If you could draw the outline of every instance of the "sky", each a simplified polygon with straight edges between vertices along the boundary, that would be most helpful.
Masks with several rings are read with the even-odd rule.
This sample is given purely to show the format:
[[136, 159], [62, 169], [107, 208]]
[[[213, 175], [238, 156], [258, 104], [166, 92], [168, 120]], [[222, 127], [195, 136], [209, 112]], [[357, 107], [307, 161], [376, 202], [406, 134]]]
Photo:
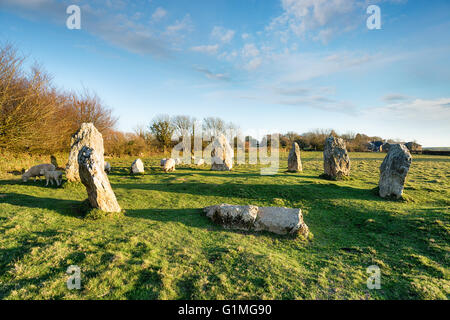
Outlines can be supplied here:
[[[128, 131], [139, 125], [148, 125], [157, 114], [190, 115], [200, 120], [211, 115], [238, 124], [242, 132], [256, 136], [271, 132], [306, 132], [316, 129], [333, 129], [340, 133], [361, 133], [406, 141], [416, 141], [426, 147], [450, 147], [450, 0], [206, 0], [59, 0], [0, 0], [0, 42], [10, 42], [29, 58], [29, 63], [38, 62], [53, 76], [54, 83], [62, 89], [80, 90], [84, 87], [95, 91], [119, 118], [118, 129]], [[66, 21], [70, 15], [66, 11], [69, 5], [79, 5], [81, 13], [81, 30], [67, 28]], [[380, 7], [381, 29], [368, 29], [367, 24], [369, 4]]]

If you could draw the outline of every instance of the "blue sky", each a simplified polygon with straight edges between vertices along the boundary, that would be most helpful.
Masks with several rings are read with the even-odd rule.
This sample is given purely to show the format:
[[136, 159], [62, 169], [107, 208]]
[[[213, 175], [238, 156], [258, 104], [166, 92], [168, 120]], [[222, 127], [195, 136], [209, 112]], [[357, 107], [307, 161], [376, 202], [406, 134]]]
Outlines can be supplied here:
[[[138, 124], [147, 124], [159, 113], [192, 115], [199, 119], [208, 116], [218, 116], [238, 124], [243, 132], [258, 135], [268, 132], [295, 131], [301, 133], [317, 128], [333, 128], [341, 133], [358, 132], [405, 140], [416, 140], [425, 146], [450, 146], [450, 1], [392, 0], [211, 0], [140, 0], [136, 1], [114, 0], [67, 1], [47, 0], [0, 0], [0, 40], [11, 42], [25, 54], [40, 63], [52, 74], [57, 85], [66, 89], [79, 89], [85, 87], [95, 90], [120, 119], [118, 128], [129, 132]], [[66, 9], [71, 3], [81, 7], [81, 30], [69, 30], [66, 26]], [[366, 9], [372, 3], [381, 8], [382, 29], [368, 30]]]

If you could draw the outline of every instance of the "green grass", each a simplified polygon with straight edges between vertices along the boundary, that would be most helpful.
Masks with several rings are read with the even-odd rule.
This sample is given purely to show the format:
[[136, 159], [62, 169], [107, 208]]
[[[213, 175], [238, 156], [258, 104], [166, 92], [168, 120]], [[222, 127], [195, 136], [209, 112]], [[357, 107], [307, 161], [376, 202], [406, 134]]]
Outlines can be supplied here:
[[[260, 176], [260, 166], [238, 166], [231, 172], [210, 172], [207, 167], [179, 167], [175, 173], [163, 174], [159, 168], [159, 158], [143, 159], [148, 172], [143, 176], [128, 176], [128, 168], [133, 159], [109, 159], [114, 169], [109, 180], [124, 211], [124, 216], [99, 220], [85, 219], [82, 214], [86, 192], [81, 184], [66, 184], [61, 188], [45, 188], [43, 182], [20, 182], [19, 177], [5, 171], [21, 170], [25, 160], [0, 160], [0, 298], [7, 299], [448, 299], [450, 290], [449, 268], [450, 230], [449, 212], [450, 200], [450, 157], [415, 155], [407, 181], [404, 201], [389, 201], [379, 198], [374, 190], [378, 184], [379, 168], [384, 154], [351, 153], [352, 173], [350, 180], [330, 181], [318, 178], [322, 171], [322, 154], [313, 152], [302, 152], [304, 171], [300, 173], [284, 173], [287, 163], [284, 153], [279, 173], [274, 176]], [[225, 230], [209, 221], [199, 208], [220, 203], [295, 207], [302, 208], [305, 221], [314, 236], [308, 240], [270, 234]], [[82, 273], [82, 290], [68, 290], [66, 269], [71, 265], [79, 265]], [[381, 290], [368, 290], [366, 267], [376, 264], [381, 268]], [[29, 158], [26, 165], [42, 160]]]

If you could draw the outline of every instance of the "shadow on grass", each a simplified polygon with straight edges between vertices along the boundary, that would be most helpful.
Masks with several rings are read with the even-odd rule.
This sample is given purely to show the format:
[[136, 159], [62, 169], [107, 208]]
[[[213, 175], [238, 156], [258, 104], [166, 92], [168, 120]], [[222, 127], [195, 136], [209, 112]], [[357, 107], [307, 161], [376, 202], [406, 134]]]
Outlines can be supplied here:
[[[46, 272], [39, 276], [20, 279], [16, 279], [10, 271], [15, 268], [15, 263], [23, 259], [30, 254], [32, 250], [42, 249], [51, 246], [64, 236], [62, 232], [51, 230], [29, 233], [24, 237], [18, 241], [18, 245], [14, 247], [5, 249], [0, 249], [0, 278], [5, 280], [0, 286], [0, 299], [4, 299], [8, 297], [12, 291], [23, 288], [27, 288], [27, 294], [31, 294], [37, 296], [42, 289], [44, 283], [50, 280], [55, 281], [61, 281], [61, 274], [66, 274], [67, 268], [71, 265], [81, 265], [86, 258], [85, 253], [75, 251], [60, 259], [59, 263], [50, 267]], [[86, 278], [98, 276], [98, 273], [86, 272], [82, 275]], [[53, 295], [51, 299], [62, 299], [65, 294]]]
[[140, 272], [138, 278], [135, 283], [132, 289], [125, 293], [126, 298], [132, 300], [156, 300], [159, 296], [159, 292], [162, 288], [163, 284], [160, 273], [160, 268], [152, 266], [151, 268], [145, 269]]
[[35, 180], [33, 179], [28, 180], [30, 181], [24, 182], [20, 179], [16, 179], [14, 180], [0, 180], [0, 186], [3, 185], [11, 186], [12, 185], [19, 185], [31, 187], [38, 187], [48, 189], [52, 189], [63, 188], [65, 184], [69, 183], [67, 181], [63, 181], [61, 185], [57, 186], [55, 182], [53, 185], [50, 182], [48, 186], [46, 186], [46, 180], [44, 179]]
[[[34, 232], [19, 240], [17, 246], [5, 249], [1, 248], [0, 251], [0, 278], [7, 280], [0, 285], [0, 299], [4, 299], [14, 290], [28, 286], [33, 286], [34, 290], [38, 290], [43, 283], [51, 278], [56, 273], [65, 272], [64, 266], [61, 265], [57, 268], [53, 268], [52, 272], [50, 272], [38, 277], [17, 280], [12, 277], [8, 282], [8, 271], [14, 268], [14, 264], [22, 259], [31, 252], [32, 249], [41, 248], [53, 245], [59, 238], [60, 232], [53, 230], [48, 230], [40, 232]], [[57, 299], [59, 297], [53, 297]]]
[[31, 196], [29, 195], [13, 193], [2, 194], [2, 196], [0, 199], [0, 203], [7, 203], [12, 205], [25, 207], [39, 209], [43, 209], [55, 211], [62, 215], [73, 217], [83, 217], [82, 208], [83, 202], [74, 200], [65, 200], [53, 198], [44, 198]]
[[300, 180], [291, 185], [271, 184], [244, 184], [228, 182], [223, 184], [201, 183], [194, 182], [172, 183], [169, 181], [165, 183], [116, 184], [112, 184], [113, 188], [122, 188], [128, 190], [148, 190], [205, 196], [212, 196], [231, 197], [260, 200], [271, 201], [275, 198], [279, 198], [290, 201], [307, 200], [355, 199], [357, 200], [386, 201], [377, 196], [373, 189], [362, 189], [339, 185], [338, 183], [316, 183], [309, 181]]
[[[0, 185], [25, 185], [25, 183], [20, 179], [16, 179], [12, 180], [0, 180]], [[37, 185], [39, 183], [39, 179], [37, 182], [31, 181], [29, 182]]]
[[[426, 277], [433, 277], [445, 280], [444, 268], [448, 258], [446, 237], [448, 237], [443, 212], [446, 208], [420, 209], [411, 209], [408, 214], [398, 214], [394, 211], [387, 210], [382, 207], [372, 209], [343, 204], [333, 208], [321, 208], [317, 207], [310, 209], [305, 221], [314, 235], [314, 240], [308, 250], [311, 254], [317, 255], [322, 261], [331, 261], [337, 256], [346, 261], [347, 267], [364, 269], [371, 265], [377, 265], [381, 268], [383, 276], [382, 289], [369, 293], [382, 299], [435, 299], [444, 293], [440, 284], [433, 285]], [[428, 286], [431, 292], [424, 292], [412, 283], [419, 280], [419, 274], [423, 276], [425, 280], [420, 280]], [[361, 290], [365, 290], [365, 286], [361, 286]], [[430, 238], [434, 239], [431, 246]]]

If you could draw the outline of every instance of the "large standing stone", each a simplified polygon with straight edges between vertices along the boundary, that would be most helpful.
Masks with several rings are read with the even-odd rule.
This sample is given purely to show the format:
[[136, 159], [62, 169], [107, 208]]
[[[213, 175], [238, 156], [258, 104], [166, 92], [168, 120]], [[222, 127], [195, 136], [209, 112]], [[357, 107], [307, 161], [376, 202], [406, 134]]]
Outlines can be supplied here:
[[295, 172], [302, 171], [302, 166], [300, 149], [297, 143], [295, 142], [294, 142], [290, 151], [288, 158], [288, 171], [291, 172]]
[[411, 164], [412, 162], [412, 157], [408, 149], [405, 145], [397, 144], [391, 144], [388, 153], [385, 158], [380, 167], [379, 194], [382, 198], [392, 196], [398, 199], [401, 198], [403, 192], [405, 180]]
[[103, 165], [104, 161], [104, 152], [103, 139], [101, 134], [95, 127], [92, 123], [83, 123], [78, 131], [72, 136], [71, 143], [71, 148], [69, 156], [68, 163], [66, 167], [66, 174], [67, 180], [72, 182], [80, 180], [79, 172], [78, 157], [80, 150], [85, 146], [92, 148], [96, 153], [98, 158]]
[[136, 159], [132, 164], [131, 169], [131, 173], [134, 174], [144, 174], [145, 172], [144, 165], [141, 159]]
[[309, 230], [308, 226], [304, 223], [302, 214], [300, 209], [296, 209], [273, 207], [259, 207], [251, 205], [243, 206], [235, 205], [222, 204], [203, 208], [206, 215], [214, 222], [228, 229], [250, 230], [257, 231], [267, 231], [282, 235], [291, 234], [301, 234], [307, 237]]
[[105, 212], [120, 212], [121, 210], [104, 169], [104, 160], [99, 158], [98, 152], [95, 152], [91, 147], [83, 146], [78, 155], [79, 173], [81, 181], [86, 188], [88, 195], [89, 202], [93, 208], [97, 208]]
[[324, 172], [326, 176], [332, 179], [340, 179], [345, 176], [350, 176], [350, 159], [347, 152], [346, 147], [345, 140], [331, 136], [326, 139], [324, 149], [323, 155], [324, 159]]
[[211, 159], [212, 165], [211, 170], [220, 171], [228, 171], [232, 169], [234, 152], [227, 140], [227, 139], [222, 133], [219, 137], [214, 140], [212, 144]]

